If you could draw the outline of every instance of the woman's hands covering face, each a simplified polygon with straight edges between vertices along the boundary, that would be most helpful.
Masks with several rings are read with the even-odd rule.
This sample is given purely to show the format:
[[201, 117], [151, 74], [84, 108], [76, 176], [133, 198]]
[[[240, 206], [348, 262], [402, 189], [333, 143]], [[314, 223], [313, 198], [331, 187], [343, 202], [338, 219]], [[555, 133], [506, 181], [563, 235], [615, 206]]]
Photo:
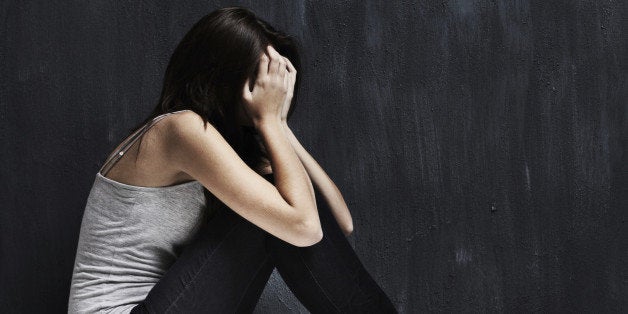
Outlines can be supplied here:
[[248, 78], [244, 84], [243, 95], [245, 111], [251, 118], [256, 125], [260, 121], [267, 118], [276, 119], [279, 121], [285, 121], [293, 95], [294, 83], [296, 79], [296, 70], [288, 59], [279, 54], [270, 44], [267, 48], [268, 56], [265, 53], [261, 55], [261, 59], [259, 65], [257, 78], [254, 84], [253, 91], [250, 91], [250, 83]]
[[285, 77], [287, 84], [288, 88], [286, 98], [282, 107], [281, 116], [281, 121], [284, 122], [287, 120], [287, 115], [290, 108], [291, 103], [293, 96], [294, 86], [296, 79], [297, 72], [296, 70], [288, 58], [281, 56], [285, 59], [288, 70], [288, 72]]

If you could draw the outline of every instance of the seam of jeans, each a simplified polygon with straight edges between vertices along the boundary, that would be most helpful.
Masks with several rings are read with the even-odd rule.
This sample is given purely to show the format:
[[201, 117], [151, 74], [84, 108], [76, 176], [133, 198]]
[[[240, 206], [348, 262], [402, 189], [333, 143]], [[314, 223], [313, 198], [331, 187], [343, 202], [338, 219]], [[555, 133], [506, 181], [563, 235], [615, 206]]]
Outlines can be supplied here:
[[338, 313], [342, 313], [338, 307], [333, 301], [323, 288], [321, 284], [320, 284], [307, 264], [304, 259], [301, 253], [301, 249], [300, 251], [299, 249], [298, 254], [305, 267], [308, 271], [310, 275], [323, 294], [327, 299], [334, 307], [337, 311]]
[[[177, 297], [166, 309], [164, 312], [167, 313], [172, 306], [175, 305], [180, 298], [183, 294], [196, 279], [202, 268], [206, 265], [208, 260], [214, 255], [216, 251], [224, 242], [224, 240], [219, 243], [219, 244], [214, 250], [203, 262], [194, 275], [183, 288], [179, 293]], [[225, 236], [225, 238], [233, 232], [241, 223], [241, 221], [237, 223], [236, 223], [231, 230], [229, 230]]]
[[263, 262], [260, 265], [256, 271], [253, 277], [249, 282], [246, 287], [245, 286], [244, 292], [240, 298], [240, 299], [236, 305], [235, 310], [236, 308], [236, 314], [238, 311], [238, 309], [246, 294], [251, 284], [257, 276], [261, 270], [265, 265], [269, 257], [269, 256], [267, 253], [266, 255]]

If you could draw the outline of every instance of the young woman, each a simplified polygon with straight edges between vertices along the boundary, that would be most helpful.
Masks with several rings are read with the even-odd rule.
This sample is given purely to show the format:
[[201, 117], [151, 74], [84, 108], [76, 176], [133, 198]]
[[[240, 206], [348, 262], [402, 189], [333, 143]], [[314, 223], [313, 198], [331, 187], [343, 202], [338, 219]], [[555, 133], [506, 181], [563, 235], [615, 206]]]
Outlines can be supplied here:
[[397, 313], [390, 300], [365, 269], [345, 237], [352, 232], [351, 216], [339, 190], [313, 158], [305, 151], [288, 126], [287, 121], [293, 110], [299, 83], [300, 63], [295, 39], [277, 31], [244, 7], [228, 7], [210, 13], [195, 24], [175, 49], [166, 70], [161, 97], [155, 109], [109, 157], [96, 175], [83, 216], [69, 297], [69, 312], [144, 313], [249, 313], [253, 311], [270, 275], [275, 267], [291, 290], [311, 313]]

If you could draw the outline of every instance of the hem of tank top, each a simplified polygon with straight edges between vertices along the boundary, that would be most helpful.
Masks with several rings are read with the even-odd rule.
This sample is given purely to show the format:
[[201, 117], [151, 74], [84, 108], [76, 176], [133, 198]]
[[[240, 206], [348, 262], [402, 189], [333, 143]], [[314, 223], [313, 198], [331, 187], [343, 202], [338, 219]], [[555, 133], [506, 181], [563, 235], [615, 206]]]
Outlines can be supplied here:
[[129, 190], [153, 191], [157, 191], [181, 188], [183, 187], [190, 186], [196, 184], [203, 186], [198, 180], [194, 180], [168, 186], [161, 186], [157, 187], [133, 185], [120, 182], [106, 177], [99, 172], [97, 172], [96, 177], [104, 182], [114, 186]]
[[[99, 172], [97, 172], [96, 177], [102, 180], [111, 185], [130, 190], [161, 190], [175, 188], [183, 187], [189, 185], [195, 184], [196, 183], [202, 185], [199, 180], [194, 180], [186, 182], [168, 186], [155, 187], [141, 186], [127, 184], [108, 178], [104, 176]], [[269, 173], [261, 174], [263, 178], [268, 176], [272, 179], [274, 179], [273, 171]]]

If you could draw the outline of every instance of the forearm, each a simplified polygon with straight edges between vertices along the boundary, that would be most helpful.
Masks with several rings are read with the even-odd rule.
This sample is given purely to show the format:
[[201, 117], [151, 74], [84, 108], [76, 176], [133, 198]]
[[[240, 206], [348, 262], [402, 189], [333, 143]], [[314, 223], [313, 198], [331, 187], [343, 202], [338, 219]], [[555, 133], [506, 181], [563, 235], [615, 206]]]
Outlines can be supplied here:
[[335, 184], [323, 169], [301, 144], [292, 132], [285, 121], [282, 121], [282, 125], [289, 140], [293, 147], [295, 152], [306, 170], [309, 177], [319, 190], [321, 194], [329, 205], [333, 215], [346, 236], [350, 235], [353, 229], [353, 221], [349, 210], [340, 191]]
[[311, 188], [311, 184], [306, 171], [290, 142], [288, 136], [279, 120], [274, 120], [270, 119], [259, 122], [256, 121], [256, 128], [259, 132], [269, 157], [274, 174], [274, 178], [277, 189], [282, 196], [292, 207], [297, 208], [301, 211], [302, 221], [318, 225], [320, 224], [317, 210], [315, 204], [315, 197], [309, 193]]

